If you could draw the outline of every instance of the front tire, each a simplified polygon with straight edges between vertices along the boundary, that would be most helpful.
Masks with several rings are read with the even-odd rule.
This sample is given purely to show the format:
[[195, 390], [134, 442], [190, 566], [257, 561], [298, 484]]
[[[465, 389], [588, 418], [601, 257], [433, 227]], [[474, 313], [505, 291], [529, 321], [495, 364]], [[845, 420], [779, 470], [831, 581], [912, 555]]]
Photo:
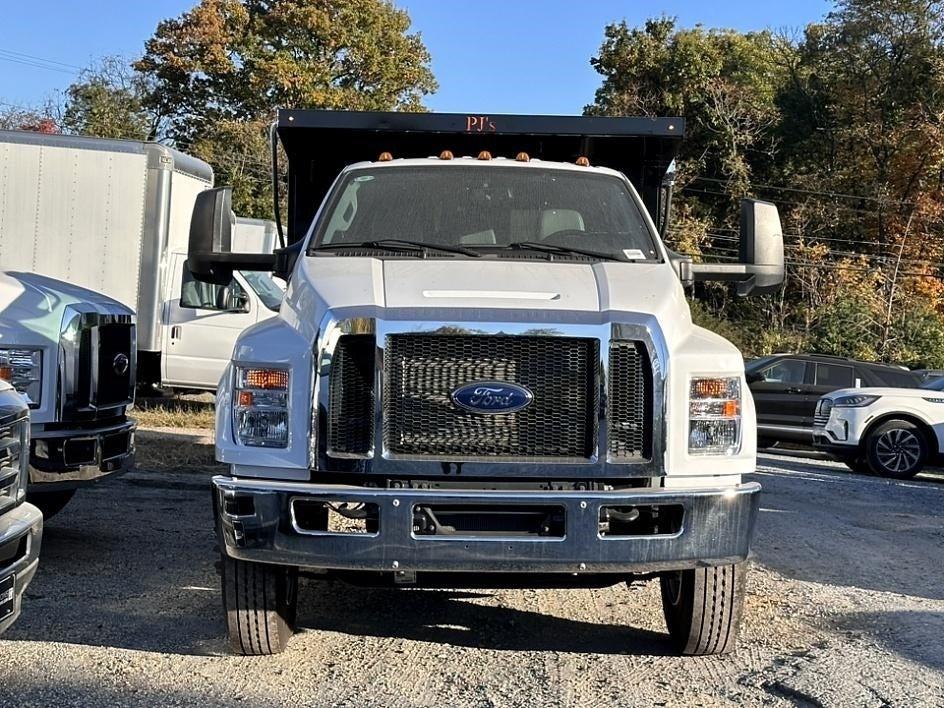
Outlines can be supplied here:
[[866, 442], [866, 457], [869, 467], [876, 474], [897, 479], [909, 479], [919, 473], [923, 468], [928, 458], [929, 452], [928, 442], [923, 433], [916, 425], [904, 420], [891, 420], [883, 423], [870, 433]]
[[222, 557], [222, 592], [230, 644], [234, 652], [244, 655], [272, 655], [283, 651], [294, 632], [297, 607], [297, 593], [298, 579], [297, 568], [253, 563], [230, 558], [224, 553]]
[[60, 512], [71, 500], [75, 494], [76, 490], [66, 490], [39, 492], [28, 492], [27, 501], [40, 509], [45, 520], [47, 521]]
[[663, 574], [660, 579], [664, 614], [672, 642], [678, 652], [685, 655], [702, 656], [729, 653], [735, 649], [746, 595], [746, 561], [737, 564], [677, 571]]

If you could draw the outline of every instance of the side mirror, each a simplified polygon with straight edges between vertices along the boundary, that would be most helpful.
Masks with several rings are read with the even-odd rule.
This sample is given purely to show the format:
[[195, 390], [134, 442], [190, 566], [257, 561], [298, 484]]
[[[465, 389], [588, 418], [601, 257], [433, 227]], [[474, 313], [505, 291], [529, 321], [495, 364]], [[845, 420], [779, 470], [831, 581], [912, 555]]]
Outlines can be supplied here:
[[243, 270], [271, 272], [275, 265], [275, 256], [268, 254], [232, 253], [232, 235], [236, 217], [232, 211], [232, 187], [222, 187], [203, 191], [198, 194], [194, 204], [190, 228], [187, 265], [196, 280], [217, 285], [227, 285], [231, 281], [234, 270]]
[[745, 374], [746, 382], [749, 384], [753, 383], [757, 383], [765, 381], [765, 378], [763, 374], [759, 372], [750, 372]]
[[222, 254], [227, 254], [231, 251], [232, 233], [235, 217], [232, 211], [232, 189], [227, 186], [203, 191], [197, 195], [194, 205], [190, 227], [188, 253], [188, 265], [193, 276], [200, 281], [221, 285], [227, 285], [232, 278], [232, 269], [217, 266], [213, 261], [213, 257]]
[[762, 294], [777, 291], [783, 284], [785, 275], [783, 232], [778, 210], [773, 203], [751, 199], [743, 199], [741, 205], [740, 237], [739, 250], [741, 262], [749, 265], [753, 281], [748, 291], [742, 294]]
[[248, 313], [250, 309], [249, 300], [245, 293], [239, 292], [233, 292], [230, 296], [228, 300], [226, 311], [233, 313]]
[[763, 294], [777, 291], [783, 284], [785, 275], [783, 237], [782, 228], [777, 207], [772, 203], [751, 199], [743, 199], [741, 206], [741, 223], [739, 251], [741, 262], [735, 264], [693, 263], [688, 266], [694, 281], [735, 281], [738, 295]]

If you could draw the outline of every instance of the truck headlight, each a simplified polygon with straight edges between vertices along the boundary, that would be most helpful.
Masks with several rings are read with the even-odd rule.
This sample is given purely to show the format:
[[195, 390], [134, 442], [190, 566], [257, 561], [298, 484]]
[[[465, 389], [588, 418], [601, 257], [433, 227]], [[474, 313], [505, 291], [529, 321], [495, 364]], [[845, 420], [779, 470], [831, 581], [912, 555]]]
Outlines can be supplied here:
[[28, 417], [20, 419], [0, 426], [0, 510], [11, 503], [15, 504], [25, 496], [28, 474], [30, 430]]
[[236, 384], [234, 400], [234, 424], [236, 436], [240, 443], [247, 446], [285, 448], [288, 444], [289, 416], [288, 404], [289, 372], [281, 369], [236, 367]]
[[741, 444], [741, 392], [740, 379], [736, 377], [726, 377], [716, 378], [699, 377], [691, 379], [689, 402], [689, 453], [696, 455], [733, 455], [739, 452]]
[[28, 405], [34, 408], [39, 406], [41, 401], [42, 375], [42, 350], [33, 348], [0, 348], [0, 377], [10, 383], [25, 398]]

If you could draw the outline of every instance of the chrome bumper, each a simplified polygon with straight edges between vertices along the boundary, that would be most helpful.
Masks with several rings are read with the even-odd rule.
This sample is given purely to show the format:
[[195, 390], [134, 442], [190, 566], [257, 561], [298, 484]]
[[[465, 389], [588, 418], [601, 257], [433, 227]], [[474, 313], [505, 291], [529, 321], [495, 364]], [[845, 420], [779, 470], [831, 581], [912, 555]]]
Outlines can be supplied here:
[[128, 419], [120, 424], [96, 429], [52, 430], [33, 430], [30, 456], [29, 483], [34, 491], [40, 486], [43, 492], [76, 488], [99, 480], [104, 477], [125, 472], [134, 467], [135, 457], [134, 434], [136, 427], [136, 420]]
[[41, 542], [43, 523], [41, 512], [35, 507], [27, 503], [22, 503], [17, 507], [0, 515], [0, 560], [0, 588], [6, 587], [12, 577], [12, 606], [8, 601], [4, 602], [6, 592], [0, 592], [0, 634], [14, 622], [19, 615], [23, 593], [35, 574], [37, 568]]
[[[214, 501], [222, 546], [230, 557], [250, 561], [315, 568], [371, 571], [611, 573], [645, 573], [737, 562], [746, 559], [758, 507], [760, 486], [753, 482], [726, 489], [636, 489], [629, 491], [498, 491], [387, 489], [286, 482], [214, 476]], [[506, 537], [432, 536], [414, 534], [414, 507], [440, 504], [555, 505], [564, 508], [565, 530], [561, 537]], [[377, 533], [353, 534], [302, 531], [293, 521], [293, 503], [300, 499], [317, 502], [357, 502], [377, 505], [379, 513]], [[602, 536], [599, 531], [600, 506], [669, 505], [683, 506], [681, 529], [675, 534], [635, 536]]]

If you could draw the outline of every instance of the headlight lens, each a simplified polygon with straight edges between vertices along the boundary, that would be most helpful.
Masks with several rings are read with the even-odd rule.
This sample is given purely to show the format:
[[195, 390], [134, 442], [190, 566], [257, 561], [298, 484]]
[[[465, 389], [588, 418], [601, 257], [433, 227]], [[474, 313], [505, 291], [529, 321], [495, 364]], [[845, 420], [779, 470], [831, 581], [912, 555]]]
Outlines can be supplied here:
[[833, 407], [846, 408], [851, 408], [864, 407], [870, 405], [881, 397], [876, 395], [855, 394], [840, 397], [833, 399]]
[[691, 379], [689, 402], [689, 453], [697, 455], [733, 455], [739, 453], [741, 442], [741, 386], [739, 377], [723, 377], [717, 378], [699, 377]]
[[289, 372], [281, 369], [237, 367], [234, 409], [234, 425], [238, 441], [245, 446], [284, 448], [288, 445], [289, 416], [288, 405]]
[[28, 405], [36, 408], [41, 402], [42, 374], [42, 353], [41, 349], [17, 348], [0, 348], [0, 377], [10, 383], [25, 398]]
[[28, 418], [21, 418], [20, 420], [0, 426], [0, 509], [7, 506], [11, 503], [15, 504], [25, 496], [28, 472], [29, 448], [29, 435], [30, 431]]

